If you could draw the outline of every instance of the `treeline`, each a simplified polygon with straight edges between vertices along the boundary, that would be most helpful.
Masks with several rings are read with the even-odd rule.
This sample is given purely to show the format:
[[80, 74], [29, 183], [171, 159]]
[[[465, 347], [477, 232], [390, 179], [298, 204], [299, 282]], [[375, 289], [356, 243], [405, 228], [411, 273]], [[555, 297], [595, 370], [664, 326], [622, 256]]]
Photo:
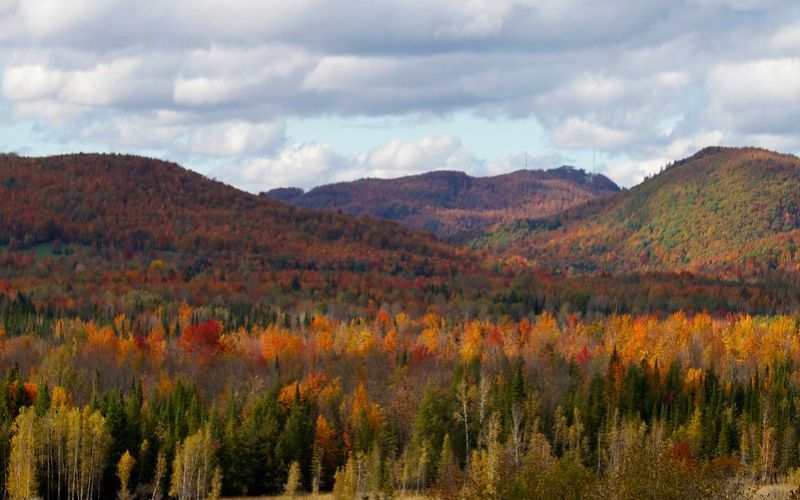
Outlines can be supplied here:
[[675, 314], [667, 317], [614, 315], [595, 320], [543, 314], [515, 321], [452, 321], [433, 313], [417, 317], [380, 311], [371, 319], [336, 320], [320, 314], [288, 326], [279, 321], [234, 328], [215, 318], [220, 311], [183, 305], [173, 316], [156, 309], [102, 324], [61, 317], [54, 320], [52, 334], [3, 335], [0, 345], [0, 461], [3, 492], [11, 498], [205, 497], [271, 494], [286, 491], [333, 491], [338, 498], [422, 494], [448, 498], [641, 498], [644, 493], [687, 498], [716, 498], [741, 494], [743, 485], [797, 479], [800, 465], [800, 332], [796, 318]]

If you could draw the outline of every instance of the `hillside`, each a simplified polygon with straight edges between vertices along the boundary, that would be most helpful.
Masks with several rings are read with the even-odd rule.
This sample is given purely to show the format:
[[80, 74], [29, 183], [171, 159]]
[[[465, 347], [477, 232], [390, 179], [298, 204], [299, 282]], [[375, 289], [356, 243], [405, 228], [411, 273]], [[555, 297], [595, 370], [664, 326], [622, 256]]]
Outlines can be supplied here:
[[[784, 283], [742, 284], [693, 276], [664, 274], [603, 276], [592, 280], [532, 269], [519, 259], [494, 259], [494, 255], [451, 246], [426, 234], [372, 218], [295, 208], [282, 202], [246, 193], [170, 163], [140, 157], [113, 155], [72, 155], [44, 158], [27, 158], [0, 154], [0, 310], [20, 308], [22, 318], [30, 318], [28, 304], [59, 315], [66, 311], [92, 317], [159, 307], [173, 308], [184, 302], [235, 310], [240, 317], [272, 320], [287, 311], [314, 311], [344, 317], [375, 313], [381, 308], [419, 314], [434, 309], [458, 317], [468, 314], [521, 317], [540, 310], [631, 311], [715, 310], [789, 311], [797, 305], [797, 286]], [[517, 247], [496, 244], [510, 233], [495, 233], [495, 250], [513, 255]], [[28, 319], [0, 326], [8, 331], [33, 328]], [[572, 211], [572, 218], [590, 208], [607, 206], [598, 202]], [[507, 239], [514, 245], [527, 241]], [[2, 302], [9, 296], [13, 307]], [[26, 299], [14, 299], [20, 291]]]
[[408, 227], [429, 231], [446, 238], [463, 239], [463, 234], [522, 218], [542, 217], [554, 214], [592, 199], [617, 192], [619, 188], [606, 177], [570, 167], [548, 170], [523, 170], [491, 177], [472, 177], [462, 172], [440, 171], [394, 179], [365, 179], [322, 186], [306, 192], [296, 188], [282, 188], [266, 192], [266, 196], [285, 201], [296, 206], [318, 209], [335, 209], [355, 215], [366, 215], [400, 222]]
[[619, 272], [660, 270], [726, 273], [732, 275], [762, 275], [776, 269], [795, 271], [798, 267], [796, 250], [800, 235], [800, 158], [753, 148], [714, 148], [705, 149], [691, 157], [676, 163], [636, 187], [608, 199], [592, 202], [554, 217], [527, 220], [505, 225], [477, 240], [475, 245], [491, 247], [502, 254], [526, 256], [534, 263], [549, 268], [570, 268], [577, 271], [596, 271]]
[[318, 288], [333, 293], [337, 290], [381, 289], [389, 281], [436, 279], [475, 265], [474, 260], [466, 251], [447, 246], [431, 237], [393, 224], [331, 212], [326, 213], [294, 208], [284, 203], [252, 195], [207, 178], [172, 163], [132, 156], [82, 154], [41, 158], [27, 158], [14, 155], [0, 155], [0, 279], [18, 283], [23, 279], [38, 280], [44, 287], [59, 283], [72, 288], [82, 283], [106, 282], [172, 286], [179, 296], [199, 280], [210, 294], [246, 288], [266, 293], [273, 286]]

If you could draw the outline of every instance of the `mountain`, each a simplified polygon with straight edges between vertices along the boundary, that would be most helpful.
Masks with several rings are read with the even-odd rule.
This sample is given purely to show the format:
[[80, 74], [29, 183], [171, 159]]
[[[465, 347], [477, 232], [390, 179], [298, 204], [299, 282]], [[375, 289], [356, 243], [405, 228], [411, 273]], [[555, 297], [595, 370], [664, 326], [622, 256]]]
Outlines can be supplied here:
[[440, 171], [393, 179], [364, 179], [321, 186], [306, 192], [296, 188], [281, 188], [264, 193], [265, 197], [282, 200], [299, 207], [342, 211], [349, 214], [370, 216], [397, 221], [409, 227], [433, 232], [442, 237], [461, 239], [472, 231], [486, 229], [498, 223], [509, 222], [520, 218], [545, 217], [595, 198], [605, 196], [619, 191], [618, 186], [604, 176], [585, 172], [571, 167], [562, 167], [549, 170], [523, 170], [491, 177], [472, 177], [462, 172]]
[[[484, 236], [500, 257], [453, 246], [394, 222], [294, 207], [266, 197], [249, 194], [168, 162], [133, 156], [84, 154], [31, 158], [0, 154], [0, 313], [11, 303], [22, 316], [14, 331], [36, 330], [31, 310], [56, 314], [69, 313], [111, 321], [120, 311], [130, 315], [162, 307], [173, 311], [184, 302], [232, 311], [239, 323], [287, 321], [285, 314], [315, 312], [350, 318], [383, 310], [423, 314], [431, 309], [460, 317], [484, 314], [522, 318], [533, 312], [571, 310], [636, 312], [694, 310], [777, 312], [791, 310], [798, 303], [799, 287], [776, 280], [757, 283], [739, 283], [695, 275], [664, 273], [569, 276], [543, 268], [532, 271], [523, 259], [509, 258], [536, 237], [545, 251], [550, 238], [560, 245], [559, 230], [536, 230], [500, 245], [500, 238], [510, 226]], [[622, 192], [609, 201], [595, 201], [554, 218], [525, 222], [526, 228], [556, 225], [581, 227], [582, 217], [618, 206], [628, 195]], [[597, 255], [569, 250], [575, 268]], [[544, 251], [536, 255], [543, 263], [548, 256]]]
[[470, 252], [446, 245], [427, 234], [416, 232], [394, 223], [336, 213], [299, 209], [269, 198], [252, 195], [167, 162], [133, 156], [98, 154], [78, 154], [40, 158], [0, 155], [0, 289], [25, 280], [45, 287], [58, 283], [71, 290], [85, 283], [87, 289], [99, 284], [118, 283], [168, 288], [179, 297], [196, 281], [198, 294], [225, 296], [248, 288], [256, 296], [266, 296], [274, 286], [306, 288], [336, 295], [340, 289], [355, 292], [368, 289], [377, 292], [401, 282], [422, 284], [447, 278], [463, 268], [478, 267]]
[[800, 242], [800, 159], [794, 156], [753, 148], [730, 148], [715, 147], [705, 149], [686, 159], [675, 163], [639, 185], [609, 198], [594, 201], [552, 217], [523, 220], [501, 226], [474, 241], [477, 246], [487, 246], [504, 255], [520, 255], [545, 268], [569, 268], [575, 271], [621, 272], [662, 270], [741, 275], [763, 275], [773, 270], [796, 271], [798, 267], [797, 247]]

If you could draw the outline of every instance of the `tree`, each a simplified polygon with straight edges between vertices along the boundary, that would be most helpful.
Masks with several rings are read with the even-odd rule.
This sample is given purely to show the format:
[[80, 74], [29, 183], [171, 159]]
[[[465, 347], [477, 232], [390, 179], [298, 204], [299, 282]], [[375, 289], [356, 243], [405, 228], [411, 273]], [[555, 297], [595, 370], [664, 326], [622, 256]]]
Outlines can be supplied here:
[[130, 453], [126, 450], [121, 457], [117, 465], [117, 476], [120, 482], [120, 490], [118, 496], [121, 500], [130, 500], [132, 497], [129, 487], [129, 482], [132, 470], [135, 465], [136, 461]]
[[156, 460], [156, 465], [153, 478], [151, 500], [160, 500], [162, 497], [162, 486], [161, 482], [166, 473], [167, 464], [167, 460], [164, 453], [159, 453]]
[[180, 500], [187, 500], [197, 498], [205, 498], [210, 495], [212, 488], [212, 482], [215, 468], [214, 463], [215, 459], [210, 428], [206, 426], [184, 440], [182, 444], [178, 446], [173, 464], [173, 471], [170, 491], [170, 495], [176, 497]]
[[438, 466], [436, 486], [437, 492], [442, 498], [456, 498], [461, 484], [460, 477], [461, 473], [451, 447], [449, 434], [446, 434], [444, 438]]
[[499, 435], [499, 422], [497, 416], [491, 418], [488, 427], [486, 449], [473, 450], [468, 467], [468, 479], [462, 492], [462, 497], [472, 499], [501, 499], [500, 486], [502, 467], [501, 447], [498, 441]]
[[465, 448], [465, 463], [469, 463], [470, 447], [470, 442], [469, 438], [470, 432], [470, 422], [469, 418], [471, 402], [473, 398], [473, 391], [470, 385], [467, 383], [466, 378], [462, 378], [457, 385], [456, 395], [459, 405], [458, 416], [464, 426]]
[[334, 479], [333, 496], [335, 500], [350, 500], [355, 498], [358, 491], [358, 467], [356, 459], [351, 454], [344, 466], [337, 469]]
[[296, 496], [299, 491], [301, 482], [301, 477], [300, 466], [297, 461], [293, 461], [290, 466], [287, 480], [284, 486], [284, 495], [293, 498]]
[[34, 409], [29, 407], [23, 407], [14, 422], [12, 428], [11, 451], [9, 460], [7, 489], [9, 496], [12, 500], [25, 500], [37, 496], [38, 490], [37, 462], [38, 426], [37, 417]]
[[87, 406], [82, 409], [70, 408], [64, 404], [60, 403], [47, 410], [42, 420], [43, 434], [42, 451], [48, 496], [60, 497], [63, 491], [69, 498], [88, 498], [99, 494], [102, 475], [106, 468], [108, 452], [112, 441], [105, 418], [97, 411], [93, 411]]

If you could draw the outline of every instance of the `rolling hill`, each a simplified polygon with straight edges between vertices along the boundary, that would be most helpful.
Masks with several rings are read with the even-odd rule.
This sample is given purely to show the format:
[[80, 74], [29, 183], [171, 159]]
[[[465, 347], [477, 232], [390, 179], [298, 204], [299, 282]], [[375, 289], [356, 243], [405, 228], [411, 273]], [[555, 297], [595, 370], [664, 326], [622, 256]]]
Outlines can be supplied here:
[[365, 289], [377, 297], [388, 288], [418, 287], [445, 279], [460, 271], [480, 267], [471, 252], [439, 242], [430, 235], [407, 229], [399, 224], [336, 213], [299, 209], [278, 201], [246, 193], [170, 163], [141, 157], [103, 154], [80, 154], [39, 158], [0, 155], [0, 288], [37, 288], [44, 294], [63, 292], [63, 302], [82, 300], [74, 290], [81, 286], [86, 296], [108, 292], [117, 297], [129, 289], [158, 289], [160, 294], [178, 298], [189, 298], [195, 292], [206, 300], [236, 296], [266, 300], [275, 288], [334, 296], [343, 291], [356, 295]]
[[340, 210], [349, 214], [370, 216], [397, 221], [409, 227], [433, 232], [442, 237], [463, 241], [470, 232], [489, 228], [496, 224], [523, 218], [536, 218], [551, 215], [593, 199], [616, 193], [620, 189], [606, 177], [569, 167], [547, 170], [523, 170], [491, 177], [472, 177], [462, 172], [440, 171], [394, 179], [366, 179], [321, 186], [306, 192], [296, 188], [279, 188], [263, 194], [297, 206], [325, 210]]
[[800, 161], [797, 157], [754, 148], [728, 148], [714, 147], [704, 149], [693, 156], [669, 166], [659, 174], [628, 190], [606, 199], [593, 201], [552, 217], [522, 220], [501, 226], [474, 241], [475, 246], [486, 246], [504, 255], [519, 255], [544, 268], [568, 269], [579, 272], [687, 271], [728, 275], [763, 275], [773, 270], [798, 271], [797, 245], [800, 241]]

